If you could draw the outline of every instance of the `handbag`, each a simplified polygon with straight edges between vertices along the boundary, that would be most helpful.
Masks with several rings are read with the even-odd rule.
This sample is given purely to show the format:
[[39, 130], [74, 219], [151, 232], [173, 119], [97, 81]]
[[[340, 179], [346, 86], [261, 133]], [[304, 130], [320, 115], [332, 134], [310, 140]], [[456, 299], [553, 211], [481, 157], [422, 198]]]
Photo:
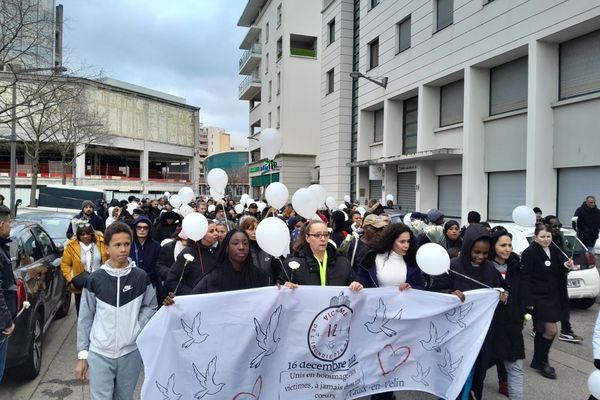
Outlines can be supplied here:
[[86, 281], [90, 274], [89, 272], [85, 271], [84, 271], [72, 278], [71, 283], [76, 289], [81, 290], [85, 285]]

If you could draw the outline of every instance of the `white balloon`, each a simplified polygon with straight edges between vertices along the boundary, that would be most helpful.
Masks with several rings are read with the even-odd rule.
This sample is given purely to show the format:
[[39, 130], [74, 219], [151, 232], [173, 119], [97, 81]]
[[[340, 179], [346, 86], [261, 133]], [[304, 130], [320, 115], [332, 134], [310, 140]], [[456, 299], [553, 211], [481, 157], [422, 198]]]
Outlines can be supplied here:
[[262, 250], [275, 257], [278, 257], [282, 255], [289, 244], [290, 238], [290, 233], [286, 224], [280, 219], [276, 217], [269, 217], [261, 221], [258, 225], [256, 231], [256, 239], [258, 244]]
[[311, 219], [315, 213], [317, 209], [318, 205], [317, 200], [314, 195], [309, 189], [305, 188], [301, 188], [296, 191], [292, 197], [292, 204], [295, 211], [301, 216], [307, 219]]
[[366, 210], [365, 208], [361, 206], [362, 207], [357, 207], [356, 210], [357, 211], [360, 213], [361, 217], [364, 217], [365, 212], [366, 214]]
[[323, 186], [316, 184], [314, 184], [308, 187], [308, 188], [313, 194], [316, 197], [318, 206], [324, 205], [327, 198], [326, 190], [322, 187]]
[[260, 202], [257, 204], [259, 212], [261, 212], [262, 214], [263, 210], [267, 207], [267, 204], [263, 202]]
[[208, 222], [206, 218], [201, 213], [193, 212], [184, 217], [182, 224], [182, 230], [188, 238], [192, 240], [197, 241], [201, 240], [205, 235], [208, 229]]
[[279, 152], [280, 152], [282, 144], [282, 139], [281, 135], [277, 129], [271, 128], [263, 129], [260, 133], [259, 140], [261, 148], [261, 158], [266, 158], [272, 161]]
[[242, 195], [239, 202], [241, 203], [239, 204], [245, 204], [247, 200], [249, 197], [249, 195], [247, 194], [242, 194]]
[[336, 200], [331, 196], [330, 196], [326, 198], [325, 203], [329, 209], [334, 209], [336, 205]]
[[221, 200], [224, 196], [224, 194], [223, 193], [216, 190], [212, 188], [210, 188], [210, 194], [214, 199]]
[[191, 188], [184, 186], [179, 190], [178, 194], [180, 201], [181, 199], [182, 204], [187, 204], [191, 202], [193, 200], [194, 196], [193, 190]]
[[169, 198], [169, 202], [173, 207], [174, 208], [178, 208], [180, 207], [182, 203], [178, 195], [176, 193]]
[[128, 204], [126, 209], [131, 215], [135, 209], [138, 208], [138, 204], [135, 202], [133, 202]]
[[346, 204], [344, 203], [340, 204], [339, 204], [338, 208], [339, 210], [343, 210], [346, 209]]
[[387, 194], [386, 197], [386, 201], [392, 201], [393, 203], [394, 199], [394, 196], [391, 194]]
[[411, 222], [412, 213], [408, 213], [403, 217], [403, 221], [405, 225], [409, 225]]
[[596, 369], [590, 374], [587, 381], [588, 387], [588, 388], [591, 394], [596, 398], [600, 398], [600, 370]]
[[180, 206], [179, 210], [179, 214], [183, 217], [185, 218], [188, 215], [194, 212], [195, 211], [192, 207], [187, 204], [184, 204]]
[[228, 182], [228, 178], [227, 173], [222, 169], [218, 168], [214, 168], [209, 171], [207, 175], [206, 180], [210, 187], [219, 193], [224, 193], [226, 186]]
[[426, 243], [419, 247], [416, 254], [416, 258], [417, 264], [421, 270], [427, 274], [435, 276], [448, 272], [450, 265], [450, 258], [446, 250], [438, 244], [434, 243]]
[[242, 214], [244, 210], [244, 206], [242, 204], [238, 204], [236, 205], [235, 205], [234, 209], [237, 215], [238, 214]]
[[345, 195], [344, 197], [344, 201], [348, 203], [349, 203], [351, 199], [349, 195]]
[[168, 197], [166, 198], [170, 197], [170, 193], [167, 191], [165, 192], [164, 192], [163, 196]]
[[207, 208], [207, 212], [209, 212], [210, 213], [215, 211], [216, 207], [214, 204], [209, 204]]
[[265, 196], [269, 205], [277, 209], [281, 208], [287, 203], [289, 196], [289, 192], [287, 188], [283, 183], [279, 182], [273, 182], [267, 186], [265, 192]]
[[254, 198], [249, 197], [246, 201], [246, 207], [248, 207], [252, 204], [257, 202], [253, 199]]
[[536, 222], [536, 217], [533, 209], [527, 206], [522, 205], [515, 208], [512, 213], [512, 217], [514, 222], [519, 225], [526, 227], [531, 227], [535, 226]]

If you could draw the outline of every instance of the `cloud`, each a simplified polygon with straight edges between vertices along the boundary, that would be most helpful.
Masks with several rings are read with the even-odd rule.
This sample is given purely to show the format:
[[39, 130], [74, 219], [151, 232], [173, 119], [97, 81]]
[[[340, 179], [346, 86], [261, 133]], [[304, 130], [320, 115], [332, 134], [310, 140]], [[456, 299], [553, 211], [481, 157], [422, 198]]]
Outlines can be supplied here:
[[69, 62], [76, 69], [83, 65], [92, 66], [103, 71], [106, 76], [187, 98], [188, 104], [201, 107], [201, 119], [205, 126], [220, 126], [233, 134], [232, 141], [238, 145], [245, 145], [248, 126], [248, 111], [247, 104], [238, 100], [238, 86], [244, 78], [238, 74], [238, 61], [242, 54], [238, 47], [245, 34], [245, 29], [237, 27], [237, 21], [246, 4], [245, 0], [216, 1], [212, 0], [173, 0], [169, 2], [154, 0], [60, 0], [64, 7], [64, 43]]

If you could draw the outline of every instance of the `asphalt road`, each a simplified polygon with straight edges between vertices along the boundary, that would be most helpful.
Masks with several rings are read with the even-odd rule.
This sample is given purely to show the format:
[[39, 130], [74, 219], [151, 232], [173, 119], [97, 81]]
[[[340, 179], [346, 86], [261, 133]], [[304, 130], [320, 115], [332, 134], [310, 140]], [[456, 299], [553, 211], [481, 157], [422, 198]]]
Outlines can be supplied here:
[[[555, 341], [550, 354], [551, 364], [556, 368], [558, 380], [547, 380], [529, 367], [532, 353], [533, 340], [529, 335], [531, 324], [524, 330], [527, 355], [525, 370], [525, 398], [530, 400], [555, 399], [587, 399], [588, 395], [586, 380], [589, 374], [594, 368], [592, 362], [591, 336], [600, 305], [597, 303], [588, 310], [572, 310], [571, 321], [574, 330], [586, 339], [581, 345]], [[21, 400], [38, 399], [61, 400], [73, 400], [90, 399], [88, 387], [73, 379], [73, 370], [76, 360], [76, 340], [75, 311], [73, 306], [68, 316], [53, 323], [46, 333], [44, 343], [42, 369], [37, 379], [29, 382], [23, 382], [8, 376], [0, 385], [0, 399]], [[503, 400], [508, 399], [497, 393], [497, 382], [495, 370], [489, 369], [487, 377], [484, 398], [494, 400]], [[438, 399], [428, 394], [415, 392], [397, 392], [396, 399]], [[140, 399], [139, 392], [142, 378], [139, 379], [136, 399]]]

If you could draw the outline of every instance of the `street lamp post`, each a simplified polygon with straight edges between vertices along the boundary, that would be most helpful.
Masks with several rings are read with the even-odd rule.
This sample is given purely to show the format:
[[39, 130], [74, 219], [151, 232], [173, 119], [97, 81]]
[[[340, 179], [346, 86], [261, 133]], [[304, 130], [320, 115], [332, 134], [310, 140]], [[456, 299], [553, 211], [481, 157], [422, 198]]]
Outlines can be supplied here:
[[13, 219], [16, 215], [16, 176], [17, 172], [16, 153], [17, 136], [16, 135], [16, 113], [17, 101], [16, 97], [17, 83], [17, 73], [26, 73], [48, 71], [52, 71], [57, 73], [62, 72], [66, 72], [67, 68], [60, 66], [43, 68], [21, 69], [15, 70], [11, 64], [8, 64], [13, 75], [14, 79], [12, 86], [12, 98], [11, 129], [10, 152], [10, 204], [11, 216]]
[[360, 72], [356, 71], [354, 71], [349, 73], [350, 77], [354, 79], [364, 78], [380, 86], [385, 89], [387, 86], [388, 81], [388, 77], [381, 77], [375, 78], [367, 76], [366, 76]]

